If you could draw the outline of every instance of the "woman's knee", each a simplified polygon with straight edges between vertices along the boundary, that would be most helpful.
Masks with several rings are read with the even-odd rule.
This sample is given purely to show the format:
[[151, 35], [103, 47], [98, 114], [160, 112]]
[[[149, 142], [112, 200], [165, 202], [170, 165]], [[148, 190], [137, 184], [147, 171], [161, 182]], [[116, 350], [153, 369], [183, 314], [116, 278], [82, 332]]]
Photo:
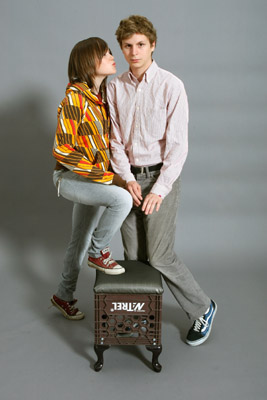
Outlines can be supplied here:
[[133, 200], [132, 197], [129, 192], [124, 189], [120, 188], [121, 190], [117, 192], [116, 201], [116, 205], [127, 212], [127, 214], [129, 213], [131, 209], [133, 204]]

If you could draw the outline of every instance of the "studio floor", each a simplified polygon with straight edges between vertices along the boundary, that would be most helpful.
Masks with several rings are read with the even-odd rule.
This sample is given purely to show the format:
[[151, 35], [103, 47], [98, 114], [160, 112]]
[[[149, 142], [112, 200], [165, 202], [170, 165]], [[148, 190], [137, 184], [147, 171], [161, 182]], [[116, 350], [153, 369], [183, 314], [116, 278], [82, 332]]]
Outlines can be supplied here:
[[191, 323], [180, 309], [164, 283], [162, 335], [163, 350], [159, 359], [162, 366], [162, 372], [158, 374], [151, 369], [151, 354], [142, 346], [113, 346], [104, 353], [105, 364], [101, 372], [95, 372], [93, 367], [96, 357], [93, 347], [94, 337], [93, 285], [95, 276], [95, 271], [85, 266], [81, 274], [77, 291], [79, 306], [87, 315], [83, 321], [67, 321], [54, 307], [50, 308], [49, 299], [55, 288], [55, 280], [59, 274], [60, 268], [55, 269], [55, 260], [59, 265], [62, 256], [61, 252], [47, 252], [41, 247], [14, 253], [7, 243], [2, 246], [2, 260], [7, 261], [1, 268], [1, 296], [0, 361], [1, 365], [0, 386], [1, 400], [51, 399], [64, 400], [75, 399], [126, 399], [131, 400], [141, 398], [158, 400], [163, 399], [200, 400], [209, 398], [219, 400], [262, 400], [266, 398], [267, 355], [266, 336], [266, 273], [263, 262], [256, 263], [254, 269], [247, 263], [237, 257], [232, 260], [232, 268], [224, 268], [226, 261], [222, 256], [217, 261], [216, 269], [202, 265], [192, 271], [201, 285], [218, 302], [218, 310], [211, 335], [207, 342], [201, 346], [193, 348], [185, 344], [184, 340]]

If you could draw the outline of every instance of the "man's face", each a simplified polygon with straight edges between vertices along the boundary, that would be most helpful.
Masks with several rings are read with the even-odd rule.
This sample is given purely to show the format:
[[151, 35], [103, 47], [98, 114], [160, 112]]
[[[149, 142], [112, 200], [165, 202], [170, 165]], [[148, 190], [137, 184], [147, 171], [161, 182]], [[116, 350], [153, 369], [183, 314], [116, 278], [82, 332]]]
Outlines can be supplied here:
[[126, 60], [129, 65], [131, 70], [138, 69], [145, 71], [150, 65], [152, 61], [152, 53], [155, 48], [155, 42], [151, 45], [149, 40], [146, 35], [140, 34], [133, 34], [132, 36], [122, 41], [122, 51]]

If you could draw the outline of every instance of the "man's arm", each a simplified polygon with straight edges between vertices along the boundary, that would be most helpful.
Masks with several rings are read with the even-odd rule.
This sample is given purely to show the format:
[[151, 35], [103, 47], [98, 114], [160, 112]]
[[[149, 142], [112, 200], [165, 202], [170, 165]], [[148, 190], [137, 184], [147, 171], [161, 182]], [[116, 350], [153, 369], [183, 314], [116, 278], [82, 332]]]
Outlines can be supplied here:
[[122, 177], [126, 182], [126, 189], [129, 191], [133, 198], [134, 205], [139, 206], [142, 200], [141, 186], [137, 183], [134, 176], [131, 172], [131, 168], [129, 160], [125, 150], [125, 146], [124, 146], [119, 123], [119, 118], [117, 110], [116, 101], [116, 97], [115, 88], [111, 82], [107, 89], [107, 96], [109, 107], [111, 122], [111, 127], [110, 146], [112, 155], [111, 162], [114, 171]]
[[107, 88], [107, 98], [109, 106], [110, 117], [111, 121], [110, 146], [111, 151], [112, 155], [111, 163], [114, 171], [122, 177], [127, 182], [131, 181], [135, 181], [134, 175], [131, 173], [130, 164], [128, 157], [126, 153], [124, 145], [119, 121], [119, 117], [117, 109], [116, 98], [116, 92], [115, 87], [111, 81]]
[[152, 193], [162, 196], [163, 199], [171, 191], [173, 183], [180, 175], [188, 153], [188, 121], [189, 117], [187, 96], [183, 85], [181, 81], [177, 81], [177, 85], [172, 85], [169, 96], [167, 107], [166, 134], [166, 143], [163, 158], [163, 165], [160, 171], [160, 175], [151, 190]]
[[173, 182], [178, 178], [181, 172], [188, 153], [188, 105], [187, 96], [183, 85], [181, 81], [179, 81], [179, 87], [172, 86], [172, 90], [170, 92], [168, 104], [166, 105], [167, 109], [166, 134], [166, 143], [163, 161], [163, 165], [160, 171], [160, 174], [150, 193], [145, 197], [142, 207], [142, 211], [147, 215], [152, 214], [154, 210], [158, 211], [164, 198], [171, 190]]

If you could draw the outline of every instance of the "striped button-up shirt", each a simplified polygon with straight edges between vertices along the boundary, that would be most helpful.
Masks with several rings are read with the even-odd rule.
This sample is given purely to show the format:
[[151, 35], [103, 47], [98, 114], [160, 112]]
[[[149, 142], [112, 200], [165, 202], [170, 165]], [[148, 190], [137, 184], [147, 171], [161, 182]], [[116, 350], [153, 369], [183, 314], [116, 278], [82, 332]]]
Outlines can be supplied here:
[[108, 99], [112, 127], [110, 143], [112, 152], [111, 159], [112, 166], [115, 172], [128, 182], [136, 179], [130, 169], [131, 165], [136, 166], [150, 166], [163, 162], [160, 174], [151, 191], [153, 193], [160, 195], [164, 198], [171, 190], [173, 182], [179, 177], [188, 153], [188, 107], [187, 96], [182, 81], [171, 73], [158, 67], [154, 60], [151, 65], [145, 73], [141, 83], [136, 79], [131, 72], [126, 72], [112, 80], [108, 86]]

